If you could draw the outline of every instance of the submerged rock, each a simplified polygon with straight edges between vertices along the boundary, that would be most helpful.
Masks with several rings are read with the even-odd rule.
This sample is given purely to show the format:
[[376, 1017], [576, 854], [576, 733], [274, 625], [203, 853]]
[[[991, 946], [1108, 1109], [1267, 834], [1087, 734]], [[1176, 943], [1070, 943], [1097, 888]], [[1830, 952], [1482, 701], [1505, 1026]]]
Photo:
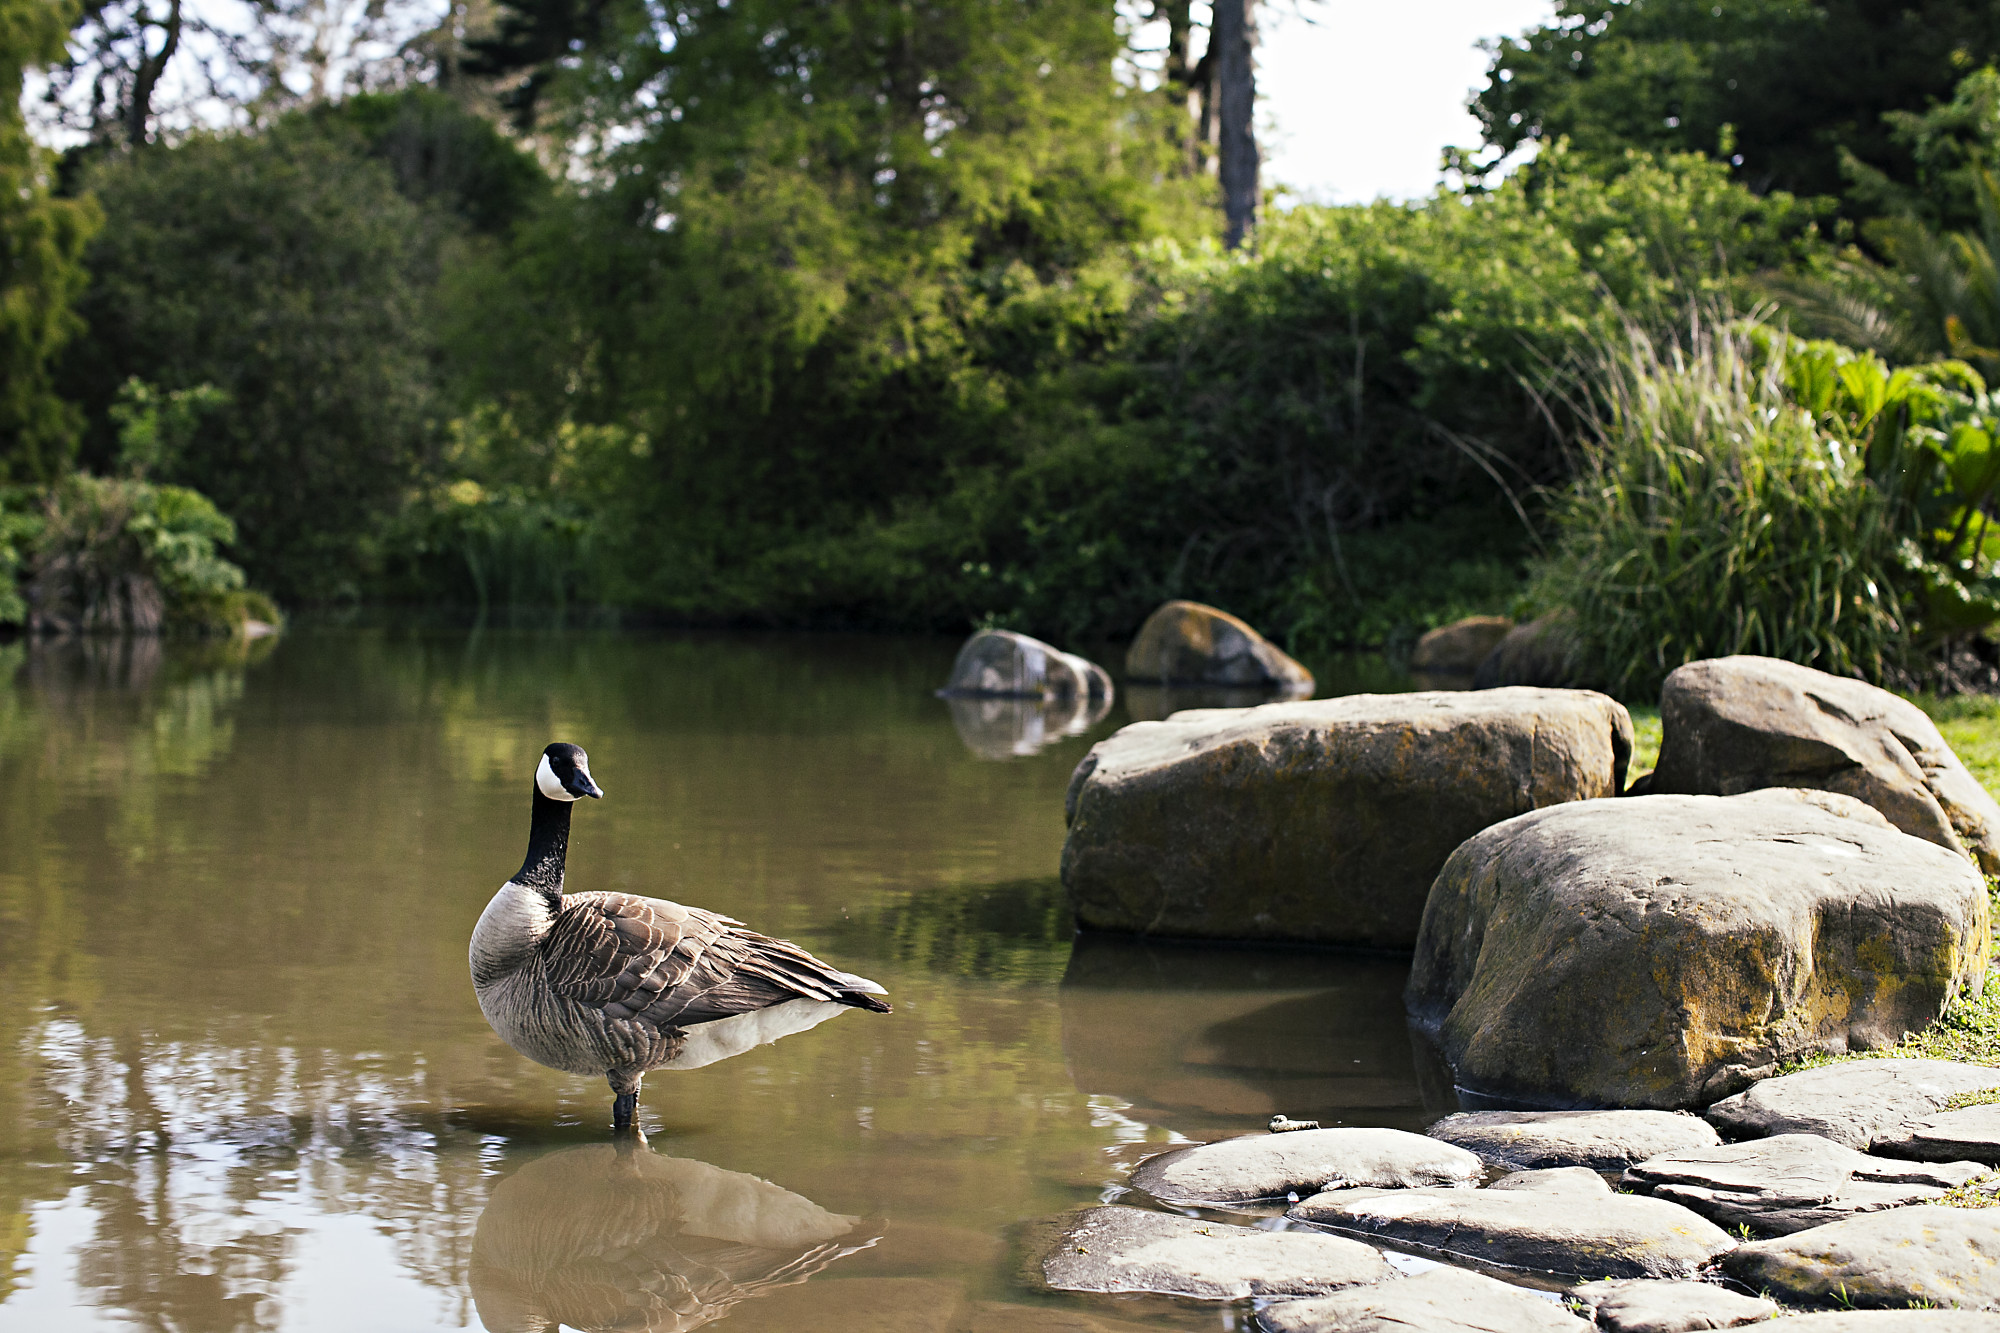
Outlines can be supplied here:
[[1744, 1224], [1761, 1235], [1786, 1234], [1830, 1223], [1851, 1215], [1931, 1201], [1985, 1173], [1977, 1162], [1926, 1164], [1870, 1156], [1813, 1134], [1788, 1134], [1747, 1142], [1658, 1157], [1627, 1170], [1621, 1183], [1682, 1205], [1729, 1228]]
[[1739, 1281], [1800, 1301], [1836, 1300], [1862, 1306], [1906, 1307], [1916, 1301], [1951, 1308], [1990, 1310], [2000, 1306], [2000, 1212], [1921, 1205], [1867, 1214], [1778, 1238], [1743, 1245], [1723, 1259], [1724, 1270]]
[[1707, 1105], [1800, 1055], [1882, 1047], [1927, 1024], [1984, 972], [1989, 944], [1985, 881], [1968, 860], [1939, 846], [1787, 799], [1759, 794], [1732, 798], [1652, 795], [1563, 805], [1521, 816], [1477, 834], [1452, 854], [1430, 896], [1405, 998], [1415, 1019], [1436, 1036], [1461, 1085], [1476, 1092], [1549, 1106], [1603, 1105], [1667, 1109]]
[[1663, 742], [1652, 792], [1730, 795], [1762, 787], [1822, 788], [1856, 797], [1875, 807], [1906, 833], [1973, 856], [1986, 874], [2000, 873], [2000, 804], [1969, 774], [1927, 716], [1916, 705], [1875, 686], [1768, 657], [1734, 656], [1685, 664], [1668, 675], [1661, 696]]
[[1094, 663], [1022, 634], [1005, 630], [986, 630], [973, 634], [961, 648], [945, 685], [938, 692], [944, 696], [1085, 700], [1100, 701], [1108, 708], [1115, 691], [1108, 673]]
[[1471, 676], [1515, 626], [1511, 619], [1501, 616], [1472, 616], [1429, 631], [1419, 638], [1411, 655], [1410, 666], [1414, 672]]
[[1310, 672], [1237, 617], [1213, 607], [1191, 601], [1177, 600], [1164, 603], [1147, 618], [1127, 650], [1126, 673], [1131, 680], [1167, 684], [1262, 687], [1293, 696], [1310, 696], [1315, 683]]
[[1083, 1210], [1064, 1220], [1041, 1267], [1047, 1284], [1059, 1290], [1102, 1293], [1143, 1292], [1218, 1300], [1238, 1300], [1253, 1297], [1320, 1294], [1390, 1278], [1394, 1272], [1378, 1251], [1363, 1243], [1307, 1232], [1273, 1232], [1128, 1207], [1110, 1206]]
[[1291, 1218], [1350, 1234], [1386, 1240], [1488, 1264], [1588, 1276], [1679, 1278], [1693, 1276], [1704, 1264], [1736, 1244], [1726, 1233], [1692, 1212], [1664, 1200], [1614, 1194], [1601, 1178], [1586, 1172], [1530, 1173], [1564, 1177], [1529, 1189], [1333, 1191], [1302, 1200], [1286, 1214]]
[[1591, 1309], [1599, 1326], [1611, 1333], [1691, 1333], [1695, 1330], [1723, 1329], [1765, 1320], [1779, 1313], [1778, 1304], [1766, 1299], [1741, 1295], [1706, 1281], [1615, 1279], [1580, 1284], [1568, 1294]]
[[1479, 1160], [1471, 1153], [1425, 1137], [1394, 1129], [1334, 1128], [1249, 1136], [1182, 1149], [1148, 1158], [1133, 1171], [1132, 1184], [1164, 1202], [1183, 1204], [1222, 1204], [1283, 1199], [1292, 1194], [1305, 1195], [1342, 1187], [1471, 1186], [1484, 1174]]
[[1707, 1118], [1727, 1135], [1747, 1137], [1797, 1133], [1815, 1134], [1858, 1151], [1869, 1150], [1879, 1139], [1895, 1140], [1909, 1126], [1938, 1113], [1952, 1097], [2000, 1087], [2000, 1069], [1938, 1060], [1896, 1058], [1838, 1063], [1766, 1080], [1709, 1108]]
[[1245, 709], [1183, 712], [1164, 722], [1132, 724], [1094, 747], [1071, 779], [1061, 874], [1082, 928], [1207, 938], [1276, 939], [1406, 948], [1413, 944], [1433, 879], [1454, 848], [1477, 831], [1528, 809], [1617, 793], [1632, 746], [1631, 722], [1623, 707], [1595, 692], [1522, 689], [1356, 696]]
[[1418, 1276], [1321, 1299], [1284, 1302], [1267, 1307], [1260, 1314], [1262, 1325], [1273, 1333], [1587, 1333], [1591, 1326], [1556, 1303], [1521, 1288], [1461, 1269], [1440, 1268]]
[[1662, 1154], [1720, 1144], [1720, 1138], [1704, 1120], [1683, 1113], [1649, 1110], [1605, 1110], [1538, 1112], [1507, 1111], [1455, 1113], [1430, 1126], [1426, 1134], [1468, 1149], [1488, 1161], [1522, 1170], [1569, 1166], [1586, 1167], [1598, 1171], [1615, 1171]]

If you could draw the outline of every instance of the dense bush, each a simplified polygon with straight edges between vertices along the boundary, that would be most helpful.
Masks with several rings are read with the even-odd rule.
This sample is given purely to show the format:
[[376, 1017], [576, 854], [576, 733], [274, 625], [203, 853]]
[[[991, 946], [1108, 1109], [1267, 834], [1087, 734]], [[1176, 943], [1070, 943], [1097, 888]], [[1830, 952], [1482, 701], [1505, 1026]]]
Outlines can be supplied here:
[[1579, 359], [1572, 382], [1586, 426], [1577, 475], [1554, 514], [1555, 548], [1539, 565], [1533, 599], [1543, 608], [1565, 608], [1575, 616], [1582, 678], [1632, 698], [1650, 698], [1667, 672], [1685, 661], [1740, 652], [1787, 658], [1840, 674], [1892, 680], [1921, 667], [1937, 644], [2000, 619], [2000, 534], [1989, 534], [1985, 511], [2000, 477], [1993, 408], [1977, 375], [1960, 362], [1900, 371], [1829, 343], [1803, 343], [1752, 324], [1698, 317], [1680, 340], [1661, 343], [1634, 327]]

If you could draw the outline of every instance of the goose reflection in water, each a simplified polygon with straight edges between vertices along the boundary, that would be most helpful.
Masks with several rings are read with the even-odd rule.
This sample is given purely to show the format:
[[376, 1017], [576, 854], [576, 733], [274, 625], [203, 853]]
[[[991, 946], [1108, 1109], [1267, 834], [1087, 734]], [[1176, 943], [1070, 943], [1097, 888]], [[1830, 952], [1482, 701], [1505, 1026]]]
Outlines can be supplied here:
[[615, 1142], [553, 1151], [501, 1180], [477, 1225], [470, 1267], [471, 1295], [488, 1333], [544, 1333], [562, 1326], [590, 1332], [683, 1333], [718, 1320], [736, 1304], [778, 1287], [803, 1282], [837, 1259], [873, 1244], [880, 1233], [758, 1177], [651, 1152], [641, 1134], [627, 1134]]

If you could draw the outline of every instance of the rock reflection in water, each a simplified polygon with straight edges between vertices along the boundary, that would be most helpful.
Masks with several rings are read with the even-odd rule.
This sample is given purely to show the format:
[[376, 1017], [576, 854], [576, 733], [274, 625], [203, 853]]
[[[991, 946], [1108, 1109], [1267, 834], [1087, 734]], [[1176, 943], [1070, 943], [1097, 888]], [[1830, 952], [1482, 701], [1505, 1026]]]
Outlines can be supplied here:
[[1007, 759], [1032, 755], [1065, 738], [1081, 735], [1106, 718], [1113, 704], [1109, 697], [1094, 696], [1047, 698], [949, 696], [945, 701], [957, 731], [968, 749], [982, 759]]
[[1078, 1089], [1130, 1102], [1133, 1117], [1199, 1138], [1261, 1129], [1274, 1113], [1317, 1119], [1324, 1124], [1366, 1124], [1420, 1130], [1438, 1115], [1455, 1109], [1448, 1082], [1431, 1079], [1424, 1052], [1414, 1046], [1401, 998], [1409, 963], [1401, 958], [1318, 951], [1180, 944], [1086, 935], [1077, 940], [1060, 992], [1065, 1057]]
[[549, 1153], [515, 1172], [497, 1185], [474, 1234], [469, 1283], [479, 1316], [489, 1333], [540, 1333], [557, 1328], [682, 1333], [719, 1319], [735, 1305], [772, 1289], [803, 1282], [830, 1263], [876, 1240], [857, 1217], [834, 1214], [798, 1195], [751, 1175], [653, 1153], [637, 1135], [613, 1143], [587, 1145]]

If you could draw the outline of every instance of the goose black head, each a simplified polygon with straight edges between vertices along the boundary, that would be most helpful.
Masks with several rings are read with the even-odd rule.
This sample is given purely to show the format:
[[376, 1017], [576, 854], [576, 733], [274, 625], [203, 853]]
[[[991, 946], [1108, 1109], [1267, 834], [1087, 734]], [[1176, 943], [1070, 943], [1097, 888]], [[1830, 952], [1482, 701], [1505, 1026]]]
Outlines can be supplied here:
[[546, 748], [535, 773], [536, 786], [542, 795], [552, 800], [571, 803], [583, 797], [600, 798], [604, 794], [589, 774], [587, 753], [578, 746], [557, 741]]

